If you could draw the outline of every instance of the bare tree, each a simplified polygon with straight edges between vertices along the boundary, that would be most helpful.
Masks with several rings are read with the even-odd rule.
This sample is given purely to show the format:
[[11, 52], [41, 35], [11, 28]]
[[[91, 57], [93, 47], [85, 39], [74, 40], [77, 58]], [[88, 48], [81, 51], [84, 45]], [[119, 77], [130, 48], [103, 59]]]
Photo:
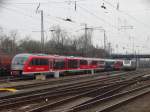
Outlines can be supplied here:
[[[86, 35], [84, 34], [78, 37], [76, 36], [70, 36], [66, 31], [62, 29], [58, 26], [56, 26], [52, 29], [54, 29], [52, 37], [53, 38], [46, 42], [45, 43], [45, 53], [50, 54], [69, 55], [79, 56], [92, 57], [104, 57], [108, 55], [108, 54], [104, 49], [96, 47], [92, 44], [92, 30], [89, 30]], [[2, 28], [0, 28], [0, 52], [8, 53], [9, 54], [13, 55], [17, 53], [39, 53], [40, 51], [40, 45], [41, 45], [40, 41], [34, 40], [29, 36], [27, 36], [23, 39], [19, 41], [18, 40], [19, 37], [17, 31], [11, 31], [8, 35], [4, 32]]]
[[39, 53], [40, 51], [39, 52], [40, 48], [40, 41], [32, 40], [31, 41], [30, 37], [26, 37], [25, 39], [20, 41], [19, 48], [20, 53], [21, 52], [32, 53]]
[[57, 53], [59, 54], [63, 54], [63, 50], [65, 45], [67, 44], [67, 39], [68, 41], [67, 36], [68, 38], [67, 32], [61, 29], [60, 26], [54, 26], [53, 29], [54, 30], [52, 40], [55, 44], [55, 48], [57, 49]]
[[14, 30], [10, 32], [10, 37], [12, 40], [12, 45], [11, 43], [12, 47], [12, 54], [16, 54], [17, 41], [18, 35], [17, 31], [15, 30]]

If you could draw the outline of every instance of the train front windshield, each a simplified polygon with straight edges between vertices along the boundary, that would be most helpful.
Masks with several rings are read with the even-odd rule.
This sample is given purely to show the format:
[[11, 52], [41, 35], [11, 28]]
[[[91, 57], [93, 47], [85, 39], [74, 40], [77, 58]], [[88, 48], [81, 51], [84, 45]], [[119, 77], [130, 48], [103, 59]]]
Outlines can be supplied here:
[[23, 69], [23, 65], [24, 65], [29, 56], [27, 55], [17, 55], [13, 58], [11, 68], [13, 70], [22, 70]]
[[27, 57], [17, 57], [13, 59], [12, 64], [15, 65], [24, 65], [25, 61], [29, 58]]

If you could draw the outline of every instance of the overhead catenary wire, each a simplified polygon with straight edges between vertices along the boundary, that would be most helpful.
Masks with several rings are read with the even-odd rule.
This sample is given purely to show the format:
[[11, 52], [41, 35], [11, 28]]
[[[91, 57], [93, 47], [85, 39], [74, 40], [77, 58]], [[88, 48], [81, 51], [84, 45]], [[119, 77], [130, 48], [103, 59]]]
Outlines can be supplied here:
[[[25, 12], [22, 11], [21, 10], [20, 8], [17, 8], [18, 9], [10, 8], [10, 7], [6, 7], [5, 5], [1, 5], [0, 7], [4, 8], [5, 9], [11, 12], [19, 14], [19, 15], [22, 15], [33, 20], [36, 20], [37, 22], [33, 21], [32, 22], [35, 22], [36, 24], [34, 24], [34, 25], [38, 25], [40, 19], [39, 18], [35, 18], [34, 16], [26, 14]], [[26, 26], [26, 23], [25, 25], [27, 28], [21, 28], [23, 31], [29, 31], [29, 26]], [[31, 33], [33, 32], [33, 29], [32, 28], [30, 29], [31, 30]], [[48, 19], [47, 20], [45, 20], [47, 23], [49, 23]], [[19, 9], [19, 10], [16, 10]], [[33, 23], [32, 23], [33, 26]], [[46, 32], [46, 30], [45, 31]], [[15, 7], [16, 8], [16, 7]], [[37, 22], [38, 22], [38, 23]], [[19, 30], [20, 30], [20, 29]], [[47, 31], [48, 31], [48, 30]]]
[[[34, 19], [34, 17], [30, 15], [27, 15], [27, 14], [20, 12], [20, 10], [18, 11], [18, 10], [14, 10], [14, 9], [7, 8], [8, 9], [12, 11], [13, 10], [14, 12], [24, 15], [24, 16], [27, 16]], [[94, 13], [88, 11], [88, 13], [92, 14], [94, 16], [102, 21], [105, 22], [105, 20], [103, 18], [101, 18], [99, 16], [96, 16]], [[109, 22], [108, 25], [111, 25], [112, 26]], [[84, 10], [86, 10], [87, 11], [84, 7]], [[37, 19], [39, 21], [39, 19]], [[56, 22], [56, 19], [55, 19]], [[49, 21], [46, 21], [49, 22]], [[6, 8], [6, 7], [5, 7]], [[80, 8], [81, 8], [81, 7]], [[83, 8], [82, 8], [83, 9]], [[36, 18], [35, 18], [36, 19]], [[47, 18], [46, 18], [47, 19]], [[57, 21], [58, 22], [58, 21]], [[107, 23], [107, 22], [106, 23]]]
[[[124, 15], [128, 16], [130, 19], [134, 20], [137, 23], [145, 27], [144, 28], [146, 27], [148, 31], [150, 29], [150, 25], [149, 24], [147, 24], [142, 21], [136, 18], [135, 16], [132, 16], [131, 14], [128, 13], [128, 11], [125, 11], [125, 10], [117, 10], [120, 13], [124, 14]], [[150, 10], [150, 9], [138, 10], [138, 11], [147, 11], [147, 10]], [[142, 37], [143, 36], [143, 33], [140, 34], [140, 35], [137, 36]], [[116, 8], [113, 5], [111, 5], [113, 8]], [[108, 1], [104, 0], [105, 1], [110, 4]], [[145, 45], [145, 42], [144, 42]], [[140, 36], [141, 35], [141, 36]]]
[[77, 2], [84, 2], [88, 0], [65, 0], [63, 1], [49, 1], [43, 2], [38, 1], [34, 2], [8, 2], [5, 4], [18, 5], [35, 5], [39, 3], [39, 2], [43, 5], [46, 4], [44, 5], [49, 4], [57, 4], [61, 5], [59, 4], [73, 3], [75, 4]]
[[[103, 19], [92, 12], [85, 8], [84, 9], [83, 7], [82, 5], [82, 10], [83, 8], [84, 10], [86, 12], [93, 16], [97, 19], [102, 21], [103, 22], [108, 23], [106, 24], [114, 28], [118, 31], [118, 27], [115, 26], [108, 22], [104, 20]], [[129, 36], [131, 36], [125, 32], [122, 32], [126, 35]], [[81, 7], [81, 6], [79, 7], [80, 9]], [[106, 31], [108, 31], [107, 29]], [[122, 35], [122, 34], [121, 33], [121, 35]], [[123, 35], [123, 36], [124, 36], [124, 35]]]
[[[8, 7], [3, 5], [0, 5], [0, 7], [4, 8], [5, 9], [14, 13], [16, 13], [20, 15], [22, 15], [26, 17], [30, 18], [34, 20], [39, 21], [39, 18], [37, 18], [34, 16], [28, 14], [23, 11], [22, 12], [20, 8], [17, 8], [15, 7], [13, 8]], [[46, 18], [45, 22], [49, 23], [50, 22], [49, 19]], [[61, 22], [55, 19], [53, 19], [54, 21], [59, 22]], [[15, 8], [16, 9], [13, 9]], [[17, 10], [18, 9], [20, 10]]]
[[[109, 21], [106, 21], [105, 19], [97, 15], [91, 11], [91, 10], [90, 13], [89, 13], [89, 10], [85, 8], [84, 9], [82, 8], [83, 11], [85, 9], [85, 10], [88, 10], [88, 11], [85, 11], [86, 13], [89, 13], [90, 15], [94, 16], [94, 18], [97, 18], [97, 20], [103, 21], [102, 22], [106, 23], [107, 25], [112, 26], [113, 28], [118, 29], [118, 27], [117, 26], [112, 25], [112, 23], [110, 23]], [[52, 21], [48, 19], [47, 17], [45, 21], [49, 24]], [[57, 21], [59, 24], [60, 20], [58, 20], [58, 17], [57, 20], [56, 19], [53, 20]], [[38, 21], [40, 20], [37, 18]], [[76, 7], [79, 7], [80, 5]], [[28, 15], [28, 16], [31, 16], [31, 15]], [[20, 10], [18, 10], [19, 12]], [[34, 18], [33, 16], [31, 18], [33, 17]], [[76, 25], [76, 22], [75, 25]], [[71, 24], [73, 24], [71, 23]], [[82, 7], [82, 6], [81, 6]], [[25, 14], [26, 15], [26, 14]]]
[[[39, 3], [35, 2], [21, 2], [23, 3], [19, 2], [21, 3], [17, 2], [16, 3], [14, 2], [9, 2], [6, 4], [19, 4], [17, 5], [21, 4], [19, 5], [23, 4], [28, 5], [32, 4], [30, 5], [37, 4]], [[44, 2], [42, 3], [41, 1], [41, 4], [54, 3], [58, 4], [63, 3], [63, 4], [67, 2], [66, 0], [64, 1], [59, 2], [61, 1], [57, 2], [59, 1], [50, 1]], [[112, 4], [109, 2], [105, 0], [102, 0], [111, 6], [112, 7], [116, 9], [116, 7]], [[125, 12], [122, 13], [126, 13], [126, 15], [130, 16], [130, 17], [138, 22], [139, 22], [136, 18], [130, 15]], [[83, 1], [87, 1], [85, 0], [71, 0], [74, 1], [80, 2]], [[121, 12], [123, 11], [119, 10], [117, 10]], [[142, 22], [141, 22], [142, 24], [144, 23]], [[148, 26], [145, 24], [144, 24], [144, 25]]]
[[139, 20], [135, 17], [126, 12], [127, 11], [122, 10], [118, 9], [120, 10], [116, 10], [116, 6], [115, 6], [111, 3], [105, 0], [103, 0], [104, 2], [108, 4], [113, 8], [120, 13], [121, 13], [128, 16], [129, 17], [133, 20], [137, 22], [139, 25], [139, 23], [142, 24], [142, 25], [148, 27], [146, 28], [150, 28], [150, 25], [146, 24], [143, 22]]
[[[113, 28], [117, 31], [118, 31], [118, 27], [114, 25], [113, 25], [109, 22], [98, 16], [94, 13], [90, 11], [82, 6], [82, 8], [79, 4], [78, 7], [85, 11], [87, 13], [88, 13], [93, 16], [97, 19], [105, 23]], [[122, 33], [126, 34], [128, 36], [130, 35], [125, 32]]]
[[[121, 14], [128, 17], [128, 19], [132, 20], [140, 25], [144, 26], [144, 29], [146, 26], [147, 30], [150, 29], [150, 25], [149, 25], [138, 19], [134, 16], [130, 14], [126, 11], [118, 9], [117, 9], [115, 5], [114, 5], [109, 1], [103, 0], [104, 2], [110, 6], [120, 14]], [[143, 36], [143, 33], [139, 34], [142, 36]], [[140, 33], [139, 31], [138, 33]]]
[[33, 18], [31, 19], [35, 19], [38, 20], [35, 18], [31, 15], [29, 15], [19, 10], [18, 10], [8, 7], [0, 5], [0, 7], [1, 7], [12, 12], [22, 15], [26, 17]]
[[[35, 16], [33, 16], [26, 13], [24, 11], [21, 11], [22, 9], [21, 8], [17, 8], [17, 7], [10, 8], [11, 7], [5, 6], [5, 5], [1, 5], [0, 7], [4, 8], [5, 9], [14, 13], [16, 13], [20, 15], [22, 15], [29, 18], [30, 18], [37, 21], [37, 22], [39, 22], [40, 18], [36, 18]], [[62, 18], [61, 19], [57, 17], [54, 17], [54, 16], [50, 16], [51, 15], [46, 12], [46, 14], [43, 15], [45, 16], [45, 20], [43, 20], [49, 24], [51, 21], [54, 21], [58, 24], [61, 22], [65, 20], [62, 20]], [[77, 26], [80, 26], [80, 24], [77, 24], [77, 23], [71, 23], [72, 24], [76, 25], [77, 24]], [[51, 18], [49, 19], [48, 17], [53, 17], [53, 18]], [[34, 23], [35, 21], [33, 21]], [[70, 24], [70, 23], [69, 23]], [[37, 24], [36, 24], [37, 25]], [[72, 31], [73, 31], [73, 30]]]
[[82, 6], [78, 5], [79, 9], [80, 8], [91, 15], [103, 22], [107, 24], [108, 25], [112, 26], [113, 28], [118, 29], [117, 26], [112, 25], [111, 23], [102, 18], [98, 16], [94, 13], [90, 11]]
[[[29, 15], [28, 15], [24, 13], [23, 14], [22, 13], [22, 12], [17, 11], [19, 10], [9, 9], [15, 11], [17, 13], [19, 13], [23, 15], [26, 16], [31, 17], [29, 18], [33, 18], [33, 16]], [[105, 20], [101, 18], [100, 19], [105, 22]], [[90, 13], [95, 16], [97, 15]], [[29, 3], [24, 3], [27, 4], [31, 4]], [[81, 0], [84, 1], [86, 0]], [[97, 17], [99, 18], [98, 15]], [[78, 1], [79, 1], [80, 0], [78, 0]], [[4, 7], [4, 6], [3, 5], [3, 7]], [[5, 6], [5, 8], [6, 8], [6, 7]], [[8, 9], [8, 8], [7, 7], [7, 9]], [[84, 8], [84, 10], [85, 10], [85, 9]], [[57, 20], [56, 19], [56, 21], [57, 21]], [[109, 23], [109, 25], [110, 25], [110, 24]]]
[[[20, 14], [31, 19], [37, 20], [38, 19], [34, 18], [30, 15], [28, 15], [24, 13], [21, 11], [16, 10], [11, 8], [9, 8], [5, 6], [0, 5], [0, 7], [1, 7], [10, 12], [11, 12], [15, 13]], [[30, 30], [28, 30], [24, 28], [23, 27], [23, 32], [24, 30], [28, 31]], [[33, 24], [36, 25], [38, 24]], [[1, 19], [3, 19], [2, 17]], [[34, 20], [34, 22], [35, 22], [35, 21]], [[26, 27], [26, 24], [25, 25]], [[28, 27], [29, 27], [29, 26], [28, 25]], [[21, 27], [21, 29], [22, 29], [22, 28]]]

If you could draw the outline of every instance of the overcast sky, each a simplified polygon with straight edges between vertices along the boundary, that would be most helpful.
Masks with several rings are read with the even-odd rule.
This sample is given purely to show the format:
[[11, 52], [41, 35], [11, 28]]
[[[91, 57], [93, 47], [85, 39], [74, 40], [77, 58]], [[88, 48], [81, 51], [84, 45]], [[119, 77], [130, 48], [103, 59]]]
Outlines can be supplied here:
[[[31, 37], [35, 39], [40, 40], [40, 32], [33, 32], [36, 31], [40, 31], [40, 14], [35, 13], [39, 2], [41, 2], [40, 10], [41, 8], [44, 12], [44, 27], [46, 34], [50, 37], [51, 32], [48, 30], [53, 26], [59, 25], [72, 35], [78, 35], [84, 33], [83, 30], [78, 30], [84, 28], [83, 24], [86, 23], [90, 27], [101, 27], [106, 30], [107, 40], [109, 42], [112, 44], [115, 53], [121, 53], [119, 52], [126, 53], [133, 53], [133, 45], [136, 52], [145, 53], [150, 53], [150, 21], [149, 23], [150, 17], [150, 0], [77, 0], [77, 8], [75, 12], [75, 6], [74, 2], [68, 2], [69, 0], [7, 0], [4, 4], [0, 4], [0, 26], [4, 28], [6, 32], [12, 30], [17, 30], [22, 38], [26, 35], [31, 35]], [[93, 41], [94, 45], [103, 46], [103, 32], [98, 30], [93, 30]], [[64, 18], [71, 18], [73, 21], [73, 23], [61, 20]], [[104, 2], [106, 9], [101, 8], [101, 6]], [[117, 4], [119, 1], [119, 8], [117, 11]], [[126, 29], [124, 28], [126, 25]]]

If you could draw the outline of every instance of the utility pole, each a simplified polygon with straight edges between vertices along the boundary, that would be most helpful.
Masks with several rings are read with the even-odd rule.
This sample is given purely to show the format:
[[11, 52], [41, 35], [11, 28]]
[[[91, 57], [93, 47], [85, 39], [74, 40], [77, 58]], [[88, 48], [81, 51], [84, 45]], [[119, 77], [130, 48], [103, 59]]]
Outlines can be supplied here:
[[85, 39], [87, 39], [87, 33], [88, 27], [87, 29], [87, 24], [85, 24]]
[[112, 53], [112, 49], [110, 41], [108, 44], [108, 52], [110, 56]]
[[87, 24], [85, 24], [85, 54], [87, 54], [87, 40], [88, 42], [87, 37], [87, 33], [88, 27], [87, 29]]
[[44, 24], [43, 20], [44, 22], [43, 17], [43, 10], [40, 10], [41, 16], [41, 52], [44, 53], [45, 49], [44, 51], [45, 46], [44, 45], [45, 41], [44, 36]]
[[104, 28], [100, 27], [87, 27], [87, 24], [84, 24], [85, 28], [84, 29], [80, 29], [80, 30], [84, 30], [85, 32], [85, 40], [86, 38], [85, 43], [86, 41], [85, 46], [86, 49], [84, 50], [87, 51], [87, 47], [86, 47], [88, 36], [87, 38], [87, 33], [89, 32], [87, 32], [89, 29], [94, 30], [99, 30], [103, 32], [104, 34], [103, 33], [104, 39], [103, 38], [104, 42], [103, 40], [104, 46], [104, 50], [106, 50], [106, 42], [107, 44], [106, 40], [107, 42], [106, 35], [106, 30]]
[[45, 52], [44, 47], [45, 49], [44, 45], [45, 41], [44, 36], [44, 23], [43, 10], [39, 10], [40, 4], [40, 2], [38, 6], [37, 5], [36, 13], [40, 13], [41, 15], [41, 32], [40, 30], [41, 34], [41, 53], [44, 53]]
[[[85, 29], [85, 39], [87, 39], [87, 31], [90, 29], [95, 30], [99, 30], [103, 32], [104, 39], [103, 39], [104, 51], [106, 48], [106, 40], [107, 42], [106, 34], [106, 30], [104, 28], [100, 27], [89, 27], [91, 28], [87, 27], [87, 24], [83, 24], [85, 25], [84, 31]], [[82, 30], [84, 29], [79, 29]]]
[[97, 27], [92, 29], [97, 30], [103, 31], [104, 35], [103, 43], [104, 45], [104, 50], [106, 50], [106, 42], [107, 44], [106, 40], [107, 42], [106, 34], [106, 30], [104, 28], [100, 27]]
[[104, 46], [104, 50], [106, 50], [106, 42], [107, 44], [106, 40], [107, 42], [106, 34], [106, 30], [104, 28], [100, 27], [94, 27], [90, 29], [103, 31], [104, 35], [103, 33], [104, 37], [103, 42]]
[[82, 50], [82, 56], [85, 52], [85, 55], [87, 55], [87, 51], [88, 47], [87, 49], [88, 45], [88, 41], [92, 42], [91, 41], [91, 37], [89, 40], [88, 35], [88, 30], [91, 29], [92, 30], [94, 28], [87, 27], [87, 24], [86, 23], [82, 24], [84, 25], [84, 28], [79, 30], [84, 30], [84, 46], [85, 50]]
[[105, 29], [103, 29], [104, 33], [104, 50], [106, 50], [106, 33]]
[[[122, 26], [118, 29], [121, 30], [133, 30], [134, 28], [134, 26], [130, 25], [124, 25], [126, 26]], [[132, 51], [134, 56], [135, 54], [135, 53], [134, 50], [135, 52], [134, 45], [135, 47], [134, 42], [134, 37], [132, 35], [133, 42], [131, 46], [132, 46]], [[128, 37], [131, 38], [131, 37], [132, 36]]]

